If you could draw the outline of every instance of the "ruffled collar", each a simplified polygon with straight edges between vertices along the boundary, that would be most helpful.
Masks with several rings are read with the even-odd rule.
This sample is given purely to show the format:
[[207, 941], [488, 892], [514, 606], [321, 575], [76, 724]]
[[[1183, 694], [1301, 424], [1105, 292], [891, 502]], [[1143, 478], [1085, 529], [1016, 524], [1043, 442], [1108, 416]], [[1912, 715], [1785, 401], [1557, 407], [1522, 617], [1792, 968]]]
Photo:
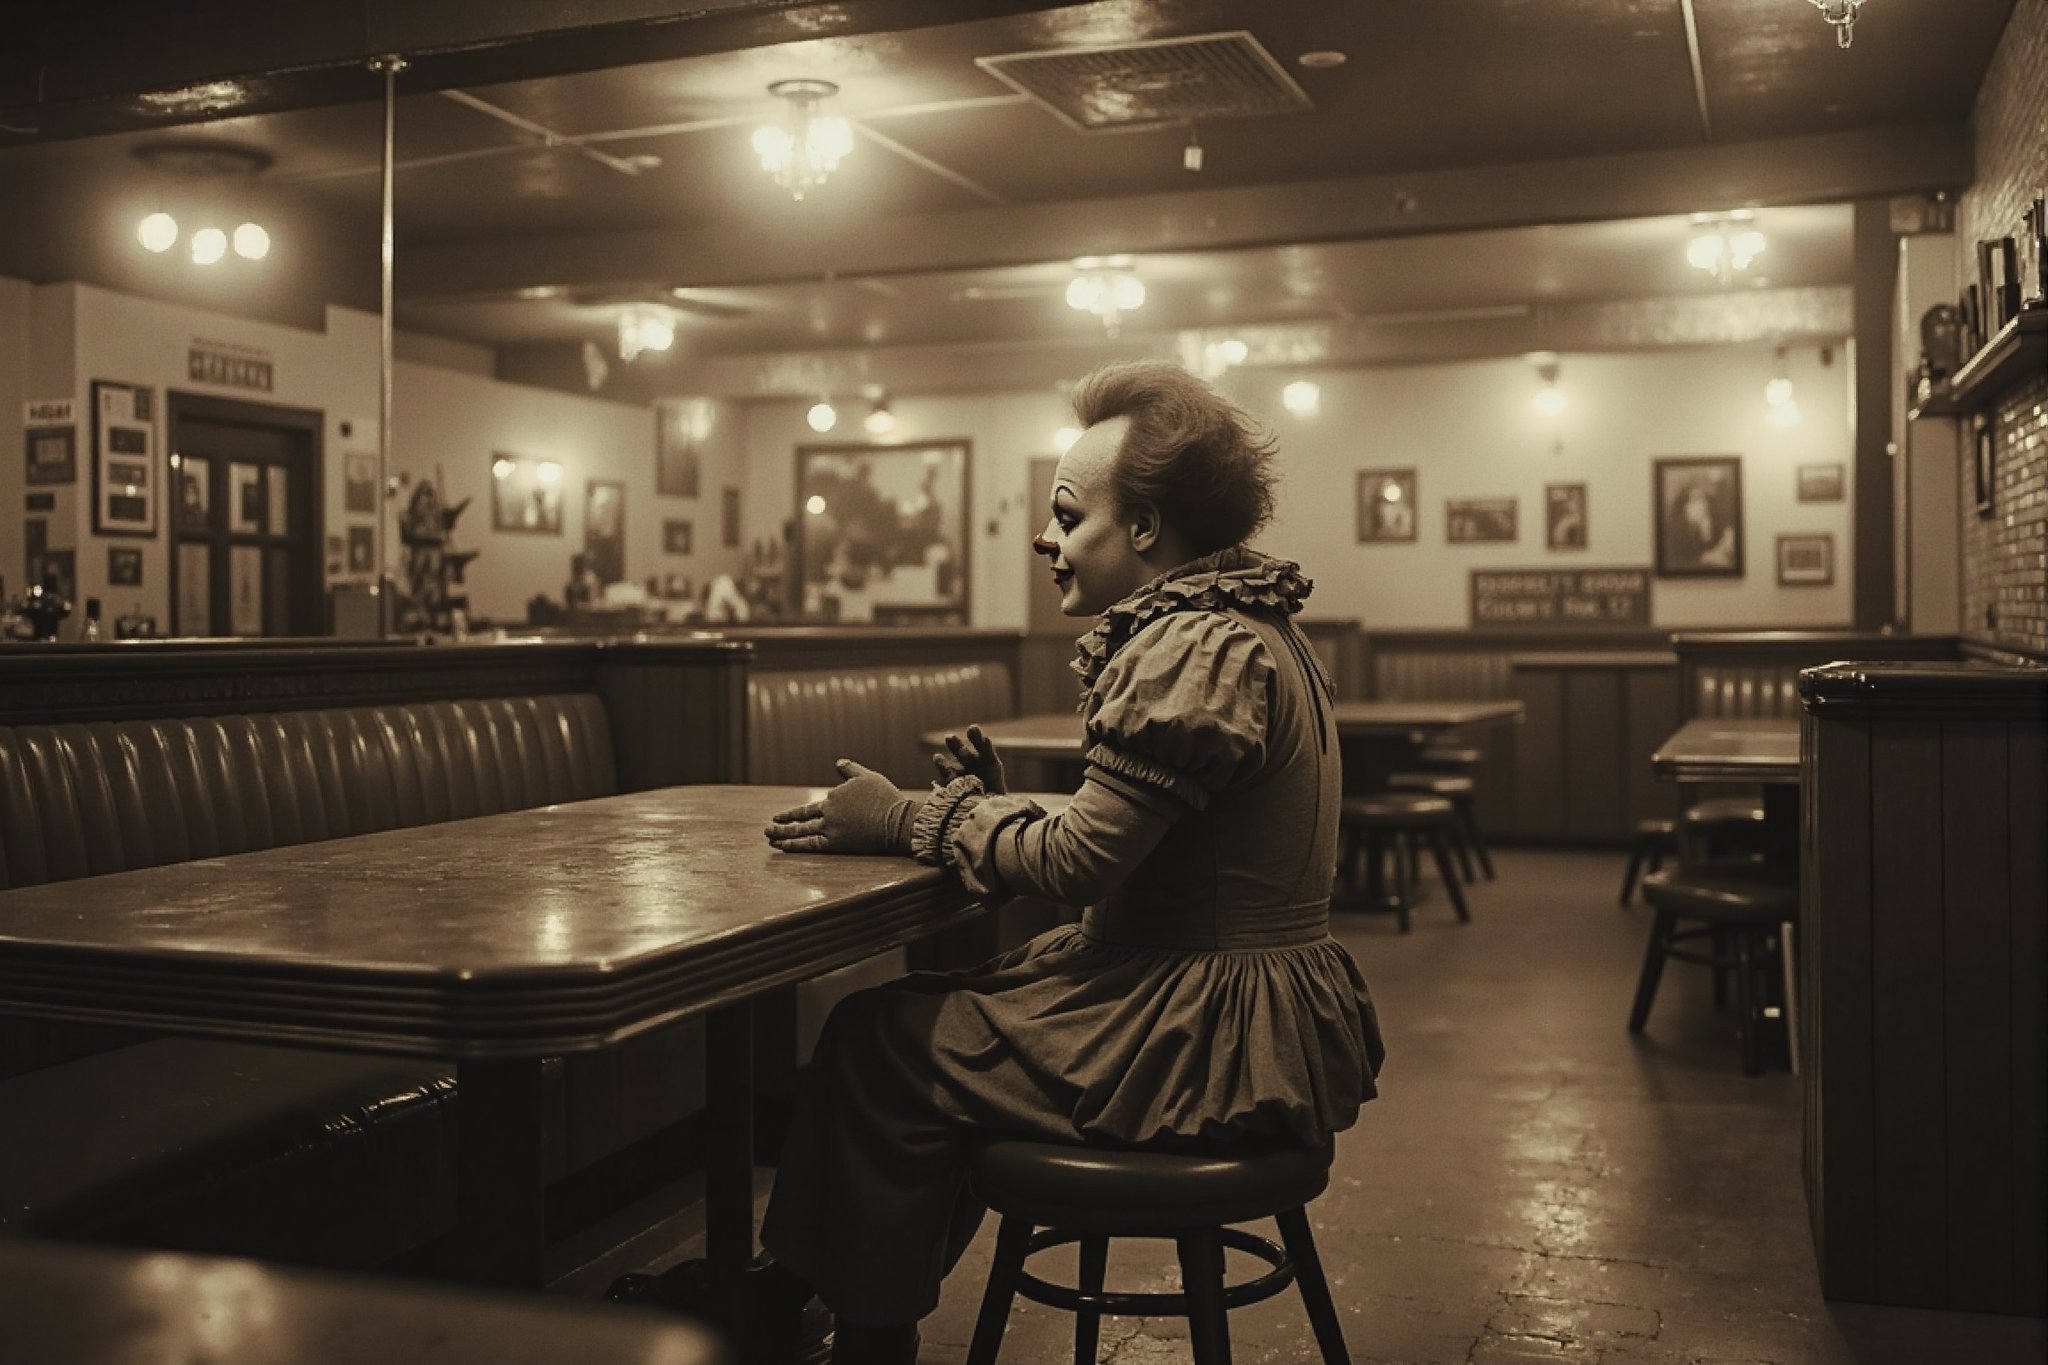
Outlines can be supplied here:
[[1269, 557], [1239, 544], [1188, 562], [1152, 580], [1106, 610], [1094, 628], [1077, 642], [1077, 654], [1070, 666], [1081, 678], [1084, 699], [1112, 658], [1125, 644], [1155, 619], [1181, 611], [1238, 608], [1296, 613], [1313, 590], [1313, 582], [1302, 574], [1298, 563]]

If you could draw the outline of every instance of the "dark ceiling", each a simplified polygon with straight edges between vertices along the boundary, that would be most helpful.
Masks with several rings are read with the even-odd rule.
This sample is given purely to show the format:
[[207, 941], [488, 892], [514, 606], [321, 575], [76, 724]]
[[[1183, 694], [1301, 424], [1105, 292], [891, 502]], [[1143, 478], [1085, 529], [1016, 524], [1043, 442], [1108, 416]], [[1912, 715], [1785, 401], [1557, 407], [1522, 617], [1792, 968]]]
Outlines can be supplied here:
[[[228, 24], [260, 14], [276, 32], [150, 52], [147, 14], [135, 5], [39, 7], [50, 71], [70, 72], [69, 99], [25, 106], [22, 62], [0, 72], [1, 181], [29, 212], [0, 225], [0, 272], [41, 280], [76, 278], [302, 322], [319, 300], [374, 307], [382, 111], [355, 49], [411, 32], [419, 44], [396, 106], [397, 313], [400, 326], [534, 358], [610, 341], [623, 300], [659, 301], [673, 310], [684, 344], [647, 372], [699, 357], [1100, 340], [1095, 322], [1061, 303], [1073, 256], [1130, 251], [1151, 295], [1127, 331], [1307, 324], [1355, 328], [1462, 316], [1480, 333], [1544, 309], [1722, 292], [1681, 260], [1689, 213], [1755, 204], [1773, 244], [1755, 271], [1774, 293], [1841, 285], [1850, 278], [1848, 211], [1799, 207], [1968, 184], [1967, 117], [2014, 0], [1871, 0], [1847, 51], [1805, 0], [1131, 0], [1059, 6], [994, 3], [779, 4], [713, 0], [681, 13], [625, 0], [513, 7], [527, 28], [510, 36], [460, 25], [510, 22], [474, 0], [450, 6], [435, 34], [396, 4], [310, 3], [296, 28], [244, 0], [213, 0], [190, 22]], [[977, 58], [1244, 32], [1308, 101], [1302, 111], [1084, 133], [988, 72]], [[179, 256], [142, 253], [131, 225], [148, 204], [229, 198], [274, 215], [277, 253], [255, 270], [296, 271], [291, 287], [224, 286]], [[796, 203], [755, 164], [749, 136], [778, 106], [765, 87], [795, 76], [834, 81], [855, 149], [827, 183]], [[235, 143], [269, 159], [259, 176], [203, 181], [151, 173], [134, 149], [171, 140]], [[1084, 93], [1113, 105], [1185, 95], [1191, 75], [1126, 72], [1104, 58]], [[111, 8], [138, 26], [104, 73], [61, 60], [96, 30], [79, 16]], [[169, 128], [180, 99], [137, 100], [136, 90], [173, 76], [235, 116]], [[1199, 172], [1182, 169], [1191, 132], [1203, 149]], [[1303, 66], [1310, 52], [1345, 53], [1341, 66]]]

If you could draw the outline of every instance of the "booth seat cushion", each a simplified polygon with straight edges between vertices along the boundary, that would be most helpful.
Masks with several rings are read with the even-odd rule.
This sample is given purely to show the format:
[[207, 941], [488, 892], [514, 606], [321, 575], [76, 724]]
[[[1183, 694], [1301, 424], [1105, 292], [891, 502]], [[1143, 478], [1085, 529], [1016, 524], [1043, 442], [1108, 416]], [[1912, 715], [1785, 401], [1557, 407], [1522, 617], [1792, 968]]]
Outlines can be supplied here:
[[1013, 716], [1011, 671], [1001, 662], [823, 670], [765, 671], [749, 678], [748, 782], [829, 785], [838, 780], [832, 765], [837, 758], [854, 758], [905, 786], [926, 784], [933, 776], [929, 753], [918, 737], [929, 731]]
[[562, 694], [232, 716], [0, 727], [0, 888], [51, 882], [612, 794], [617, 786], [604, 704], [591, 694]]

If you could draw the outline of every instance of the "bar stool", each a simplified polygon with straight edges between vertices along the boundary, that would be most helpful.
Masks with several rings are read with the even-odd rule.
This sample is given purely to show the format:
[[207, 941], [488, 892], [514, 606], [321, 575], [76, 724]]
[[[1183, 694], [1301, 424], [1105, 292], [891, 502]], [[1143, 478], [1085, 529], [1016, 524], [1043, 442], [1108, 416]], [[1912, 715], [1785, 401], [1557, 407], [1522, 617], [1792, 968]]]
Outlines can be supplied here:
[[1661, 869], [1663, 859], [1678, 850], [1677, 822], [1667, 818], [1647, 818], [1638, 822], [1635, 835], [1619, 898], [1619, 904], [1625, 907], [1629, 904], [1639, 874], [1646, 870], [1653, 873]]
[[1445, 741], [1433, 741], [1425, 745], [1413, 762], [1417, 770], [1469, 774], [1484, 761], [1484, 751], [1477, 747]]
[[1697, 851], [1696, 859], [1713, 859], [1735, 854], [1758, 853], [1763, 848], [1767, 828], [1764, 805], [1755, 797], [1716, 797], [1689, 804], [1681, 816], [1681, 848]]
[[1406, 893], [1411, 877], [1412, 841], [1420, 839], [1428, 842], [1439, 876], [1461, 922], [1470, 922], [1469, 910], [1458, 878], [1452, 866], [1449, 839], [1457, 824], [1456, 808], [1448, 798], [1408, 792], [1386, 792], [1344, 798], [1339, 823], [1354, 836], [1354, 858], [1365, 858], [1368, 874], [1363, 880], [1368, 887], [1377, 887], [1382, 856], [1390, 851], [1394, 853], [1399, 897], [1396, 908], [1400, 933], [1410, 931], [1410, 909]]
[[[1304, 1209], [1327, 1185], [1333, 1148], [1264, 1141], [1192, 1152], [997, 1139], [982, 1145], [971, 1160], [974, 1191], [1001, 1219], [993, 1262], [969, 1353], [967, 1365], [995, 1365], [1015, 1295], [1075, 1313], [1075, 1365], [1095, 1365], [1101, 1315], [1184, 1316], [1189, 1320], [1195, 1365], [1230, 1365], [1227, 1310], [1264, 1300], [1298, 1283], [1324, 1365], [1349, 1365], [1341, 1330]], [[1104, 1289], [1110, 1240], [1120, 1237], [1173, 1239], [1181, 1267], [1182, 1293], [1127, 1293]], [[1078, 1286], [1052, 1284], [1029, 1273], [1025, 1261], [1040, 1250], [1077, 1243], [1081, 1254]], [[1256, 1279], [1233, 1285], [1225, 1280], [1225, 1248], [1247, 1252], [1271, 1268]], [[1267, 1218], [1277, 1221], [1283, 1245], [1231, 1225]]]
[[1473, 882], [1472, 860], [1475, 855], [1487, 881], [1495, 880], [1495, 872], [1475, 816], [1476, 782], [1472, 776], [1445, 772], [1393, 772], [1388, 781], [1390, 790], [1440, 796], [1452, 801], [1457, 818], [1452, 828], [1452, 842], [1465, 882]]
[[[1641, 881], [1644, 898], [1656, 911], [1629, 1019], [1629, 1032], [1642, 1032], [1667, 959], [1674, 958], [1733, 973], [1736, 997], [1738, 1036], [1745, 1075], [1761, 1072], [1764, 983], [1778, 956], [1776, 937], [1780, 924], [1797, 917], [1797, 882], [1788, 869], [1754, 860], [1728, 860], [1654, 872]], [[1692, 946], [1704, 939], [1707, 947]]]

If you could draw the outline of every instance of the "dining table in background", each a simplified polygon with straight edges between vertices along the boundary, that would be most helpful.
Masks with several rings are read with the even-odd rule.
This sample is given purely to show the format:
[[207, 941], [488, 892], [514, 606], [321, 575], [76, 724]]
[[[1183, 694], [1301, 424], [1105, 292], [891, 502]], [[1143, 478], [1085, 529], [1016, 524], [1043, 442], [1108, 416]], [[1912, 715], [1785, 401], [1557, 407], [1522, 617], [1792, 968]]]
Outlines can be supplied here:
[[706, 1239], [712, 1265], [734, 1273], [753, 1256], [753, 1101], [751, 1001], [765, 993], [960, 924], [977, 909], [958, 880], [903, 858], [778, 854], [762, 835], [772, 813], [821, 796], [811, 788], [706, 785], [674, 787], [96, 877], [88, 887], [60, 882], [0, 893], [0, 1013], [348, 1052], [454, 1059], [459, 1090], [456, 1270], [472, 1281], [538, 1288], [544, 1282], [543, 1062], [551, 1056], [606, 1047], [634, 1034], [700, 1015], [706, 1020]]
[[[1330, 704], [1344, 753], [1346, 787], [1350, 792], [1383, 790], [1391, 773], [1413, 759], [1430, 740], [1455, 732], [1474, 732], [1520, 721], [1525, 707], [1516, 700], [1425, 701], [1343, 701]], [[1013, 756], [1058, 766], [1057, 775], [1071, 779], [1071, 786], [1048, 771], [1045, 784], [1071, 790], [1079, 786], [1085, 767], [1086, 741], [1079, 713], [1039, 713], [979, 723], [1006, 761]], [[931, 731], [920, 738], [935, 749], [942, 748], [947, 731]]]
[[1801, 723], [1797, 717], [1745, 718], [1702, 717], [1687, 721], [1652, 753], [1651, 768], [1661, 778], [1682, 783], [1758, 785], [1763, 792], [1766, 852], [1773, 861], [1797, 864], [1798, 836]]

